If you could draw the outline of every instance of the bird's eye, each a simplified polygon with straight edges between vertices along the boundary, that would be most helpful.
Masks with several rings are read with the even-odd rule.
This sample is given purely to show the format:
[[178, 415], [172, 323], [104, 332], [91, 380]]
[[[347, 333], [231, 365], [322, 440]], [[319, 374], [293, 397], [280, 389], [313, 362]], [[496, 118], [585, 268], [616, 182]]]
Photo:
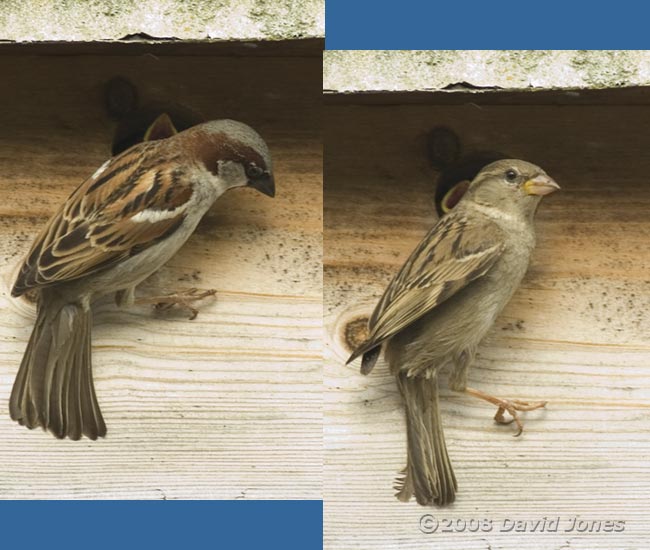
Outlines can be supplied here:
[[515, 170], [509, 169], [511, 170], [506, 171], [505, 176], [506, 181], [512, 183], [516, 182], [518, 178], [518, 174]]
[[246, 168], [246, 175], [250, 178], [257, 178], [261, 176], [264, 172], [264, 170], [255, 164], [249, 164]]

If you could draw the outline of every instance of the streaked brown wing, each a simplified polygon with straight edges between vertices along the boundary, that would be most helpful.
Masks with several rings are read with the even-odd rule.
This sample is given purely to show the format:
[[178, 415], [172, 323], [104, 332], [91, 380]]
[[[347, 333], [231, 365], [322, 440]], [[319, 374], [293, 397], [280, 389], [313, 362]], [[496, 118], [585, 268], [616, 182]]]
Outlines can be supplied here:
[[370, 337], [350, 358], [348, 362], [374, 348], [386, 339], [394, 335], [449, 298], [472, 281], [486, 274], [503, 251], [503, 239], [497, 226], [484, 221], [472, 221], [456, 210], [440, 220], [420, 243], [388, 286], [369, 320]]
[[[12, 291], [12, 296], [19, 296], [29, 289], [77, 279], [106, 268], [140, 252], [171, 234], [184, 221], [182, 207], [190, 198], [192, 189], [180, 166], [177, 156], [164, 155], [166, 163], [161, 165], [160, 142], [150, 142], [136, 145], [108, 162], [105, 166], [79, 186], [50, 220], [33, 244], [22, 266]], [[135, 222], [132, 217], [143, 211], [173, 211], [177, 208], [179, 214], [150, 221]]]

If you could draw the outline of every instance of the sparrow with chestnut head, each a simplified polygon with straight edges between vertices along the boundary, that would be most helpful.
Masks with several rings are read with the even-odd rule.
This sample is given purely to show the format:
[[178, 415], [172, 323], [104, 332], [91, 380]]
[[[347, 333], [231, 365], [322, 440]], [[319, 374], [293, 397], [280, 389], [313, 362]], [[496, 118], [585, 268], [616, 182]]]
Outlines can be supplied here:
[[121, 305], [132, 303], [135, 287], [169, 260], [188, 238], [216, 199], [231, 188], [249, 186], [273, 198], [275, 191], [271, 158], [264, 140], [250, 126], [231, 120], [217, 120], [196, 126], [167, 138], [137, 144], [105, 163], [73, 192], [44, 227], [25, 258], [12, 290], [12, 295], [17, 297], [32, 289], [39, 289], [37, 319], [15, 381], [10, 400], [10, 417], [29, 428], [40, 426], [60, 438], [78, 439], [83, 435], [92, 439], [105, 435], [106, 427], [96, 398], [91, 367], [91, 309], [94, 299], [113, 292]]

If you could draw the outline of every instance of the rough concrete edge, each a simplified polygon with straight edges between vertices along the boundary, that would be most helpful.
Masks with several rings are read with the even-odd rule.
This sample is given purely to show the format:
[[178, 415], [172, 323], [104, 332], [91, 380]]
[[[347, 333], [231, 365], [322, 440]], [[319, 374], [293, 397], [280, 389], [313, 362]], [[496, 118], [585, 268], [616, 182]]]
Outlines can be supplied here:
[[324, 41], [324, 36], [277, 37], [277, 38], [260, 37], [240, 38], [187, 38], [136, 36], [130, 35], [116, 39], [76, 40], [50, 40], [28, 41], [16, 41], [0, 39], [0, 47], [5, 46], [49, 46], [68, 45], [72, 46], [97, 45], [108, 45], [112, 44], [127, 45], [131, 44], [138, 45], [161, 45], [184, 44], [224, 44], [241, 45], [253, 47], [261, 43], [299, 43], [311, 41]]
[[469, 92], [478, 93], [553, 90], [574, 90], [622, 88], [650, 85], [650, 51], [527, 50], [505, 51], [464, 50], [460, 51], [331, 51], [325, 51], [323, 69], [323, 87], [326, 94], [397, 92]]
[[74, 42], [119, 41], [141, 35], [154, 40], [209, 40], [235, 42], [251, 41], [278, 41], [325, 38], [325, 0], [144, 0], [136, 3], [119, 0], [69, 0], [57, 3], [44, 0], [4, 0], [0, 16], [0, 40], [17, 44], [30, 44], [44, 42]]

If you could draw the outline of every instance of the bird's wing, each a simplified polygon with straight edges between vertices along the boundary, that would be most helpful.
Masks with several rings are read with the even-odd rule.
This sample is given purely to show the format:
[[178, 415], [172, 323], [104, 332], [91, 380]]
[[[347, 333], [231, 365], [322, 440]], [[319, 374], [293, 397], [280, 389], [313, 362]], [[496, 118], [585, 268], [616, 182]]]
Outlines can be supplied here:
[[462, 212], [455, 210], [440, 220], [420, 243], [388, 286], [370, 318], [369, 323], [370, 337], [353, 353], [348, 362], [374, 348], [386, 339], [394, 335], [446, 300], [474, 280], [486, 274], [501, 254], [504, 246], [501, 231], [495, 224], [466, 217]]
[[183, 221], [187, 204], [192, 194], [191, 181], [186, 177], [178, 156], [160, 153], [160, 142], [150, 142], [137, 145], [110, 160], [75, 190], [48, 223], [34, 242], [20, 270], [12, 291], [12, 296], [19, 296], [29, 289], [77, 279], [104, 269], [139, 253], [173, 233]]

